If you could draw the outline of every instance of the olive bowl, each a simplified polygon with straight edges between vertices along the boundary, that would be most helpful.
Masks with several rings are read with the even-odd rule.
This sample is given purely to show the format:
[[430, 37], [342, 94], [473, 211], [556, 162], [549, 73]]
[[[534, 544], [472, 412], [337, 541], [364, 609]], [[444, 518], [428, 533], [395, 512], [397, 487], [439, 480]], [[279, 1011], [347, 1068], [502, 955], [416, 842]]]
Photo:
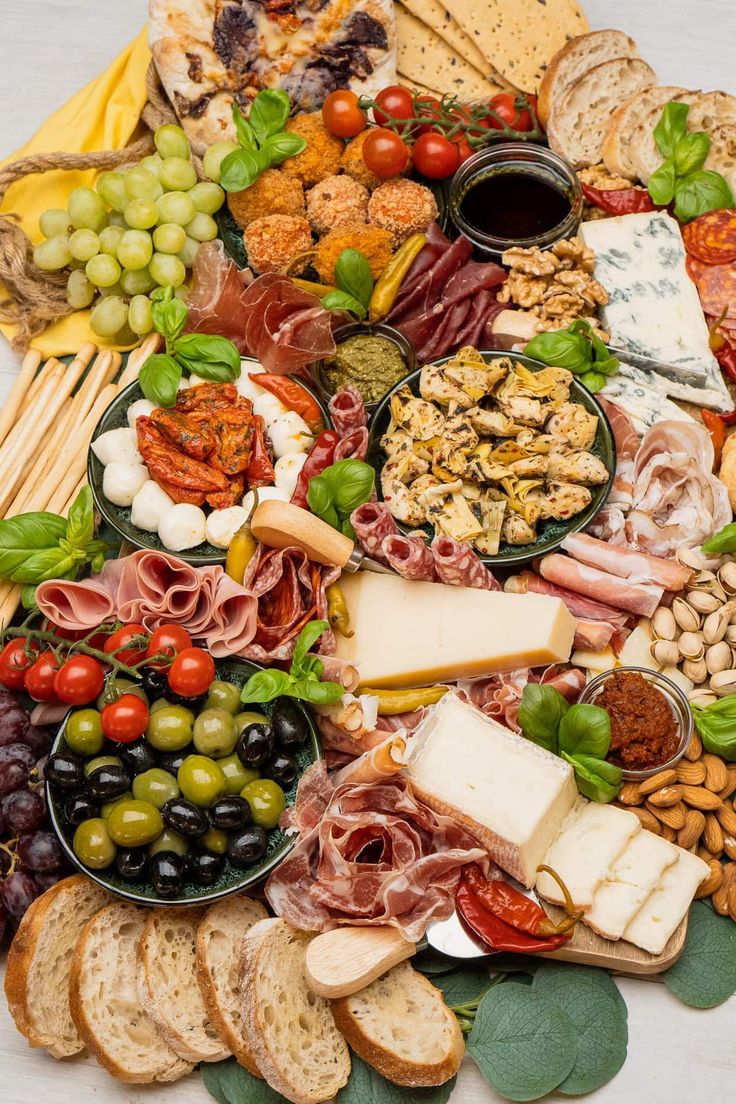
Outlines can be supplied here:
[[[227, 858], [223, 870], [214, 885], [204, 887], [185, 882], [182, 894], [175, 898], [161, 898], [147, 878], [134, 882], [124, 879], [112, 865], [104, 870], [89, 870], [75, 855], [72, 844], [75, 828], [66, 818], [63, 807], [68, 796], [45, 783], [45, 792], [49, 817], [54, 831], [68, 860], [83, 874], [118, 897], [139, 905], [183, 907], [210, 903], [236, 893], [247, 891], [267, 877], [286, 857], [296, 844], [296, 833], [287, 834], [278, 827], [268, 831], [268, 845], [266, 853], [260, 860], [243, 869], [233, 866]], [[306, 719], [309, 735], [307, 741], [300, 747], [292, 750], [299, 769], [297, 777], [285, 794], [287, 807], [294, 804], [298, 783], [306, 768], [322, 757], [321, 742], [308, 709], [295, 699], [290, 699]], [[256, 664], [234, 658], [215, 660], [217, 678], [242, 687], [250, 676], [263, 668]], [[65, 729], [71, 709], [61, 724], [50, 753], [69, 751], [65, 738]], [[275, 703], [262, 705], [244, 705], [242, 709], [264, 712], [270, 719]], [[108, 741], [100, 754], [115, 754], [115, 745]]]
[[[478, 554], [480, 560], [489, 566], [510, 567], [528, 562], [559, 547], [567, 534], [585, 529], [594, 519], [605, 503], [613, 483], [616, 469], [616, 451], [613, 433], [608, 419], [602, 407], [593, 394], [574, 378], [570, 390], [570, 401], [578, 403], [598, 418], [598, 426], [594, 442], [590, 450], [605, 466], [609, 474], [607, 482], [597, 487], [591, 487], [592, 499], [587, 507], [569, 519], [563, 520], [551, 519], [537, 523], [537, 539], [531, 544], [516, 547], [502, 542], [496, 555]], [[398, 382], [380, 402], [371, 420], [369, 441], [366, 459], [376, 470], [376, 487], [379, 500], [383, 500], [380, 476], [387, 457], [381, 446], [381, 438], [387, 431], [391, 420], [390, 405], [392, 396], [402, 387], [408, 385], [415, 395], [419, 395], [420, 368]], [[547, 366], [522, 354], [496, 350], [479, 350], [487, 363], [500, 358], [509, 358], [534, 371], [541, 371]], [[404, 533], [416, 532], [418, 528], [397, 522], [398, 529]], [[451, 360], [451, 355], [429, 362], [433, 365], [441, 365]], [[434, 534], [433, 526], [422, 526], [430, 541]]]

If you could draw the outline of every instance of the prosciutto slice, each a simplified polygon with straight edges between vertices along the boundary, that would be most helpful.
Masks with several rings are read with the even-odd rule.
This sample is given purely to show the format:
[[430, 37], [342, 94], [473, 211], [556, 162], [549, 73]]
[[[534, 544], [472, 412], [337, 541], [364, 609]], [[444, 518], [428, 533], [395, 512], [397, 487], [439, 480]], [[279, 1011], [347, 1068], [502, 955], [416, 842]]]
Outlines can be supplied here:
[[461, 696], [469, 701], [484, 713], [516, 732], [522, 732], [518, 721], [518, 712], [524, 688], [528, 683], [539, 683], [552, 686], [573, 704], [577, 700], [585, 684], [585, 673], [576, 668], [562, 670], [555, 664], [541, 671], [526, 668], [476, 679], [461, 680], [457, 685]]
[[561, 547], [579, 562], [605, 570], [632, 583], [644, 582], [659, 585], [670, 591], [679, 591], [684, 588], [692, 576], [692, 571], [675, 560], [667, 560], [641, 552], [616, 547], [583, 533], [569, 533], [562, 542]]
[[628, 616], [613, 606], [582, 595], [548, 580], [530, 571], [524, 571], [518, 576], [513, 576], [506, 580], [504, 588], [509, 593], [535, 593], [552, 595], [561, 599], [573, 616], [579, 619], [587, 619], [609, 623], [616, 629], [624, 629]]
[[539, 564], [539, 571], [545, 579], [592, 598], [645, 617], [651, 617], [661, 601], [664, 593], [664, 587], [646, 583], [634, 583], [593, 567], [582, 564], [572, 558], [553, 553], [543, 557]]
[[244, 328], [242, 322], [243, 300], [246, 287], [254, 280], [249, 270], [239, 271], [237, 267], [225, 254], [223, 244], [219, 241], [202, 243], [197, 253], [192, 274], [192, 289], [187, 298], [189, 313], [187, 327], [188, 331], [224, 336], [231, 340], [243, 354], [247, 351], [244, 341]]

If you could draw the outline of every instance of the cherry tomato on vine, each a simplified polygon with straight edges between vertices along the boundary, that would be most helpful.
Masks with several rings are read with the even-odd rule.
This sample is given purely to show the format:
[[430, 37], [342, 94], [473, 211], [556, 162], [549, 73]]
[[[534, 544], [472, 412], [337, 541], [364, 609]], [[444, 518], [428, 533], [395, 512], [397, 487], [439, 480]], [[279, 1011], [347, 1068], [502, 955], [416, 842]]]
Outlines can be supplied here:
[[384, 128], [374, 128], [368, 133], [362, 148], [362, 154], [365, 165], [371, 172], [380, 177], [391, 177], [399, 175], [406, 168], [409, 158], [408, 148], [400, 136], [392, 131]]
[[417, 97], [416, 106], [416, 112], [417, 116], [428, 121], [419, 125], [416, 130], [417, 137], [432, 130], [435, 122], [441, 115], [441, 105], [440, 100], [434, 97], [426, 96]]
[[[23, 690], [25, 683], [25, 674], [35, 661], [35, 656], [25, 655], [26, 641], [21, 638], [10, 640], [0, 652], [0, 683], [8, 689], [13, 690]], [[37, 653], [38, 649], [32, 646]]]
[[388, 122], [400, 120], [407, 120], [412, 118], [414, 114], [413, 96], [409, 89], [399, 85], [392, 85], [381, 90], [375, 98], [375, 103], [381, 106], [373, 108], [373, 117], [379, 127], [384, 127]]
[[61, 701], [73, 705], [81, 705], [89, 703], [99, 696], [104, 687], [104, 669], [101, 663], [93, 657], [85, 655], [74, 655], [63, 663], [56, 673], [54, 680], [54, 689], [56, 697]]
[[144, 734], [149, 720], [149, 710], [145, 702], [138, 695], [124, 693], [116, 700], [105, 705], [101, 714], [101, 724], [103, 733], [108, 739], [121, 743], [129, 743], [135, 741]]
[[[192, 648], [192, 641], [188, 632], [179, 625], [163, 625], [155, 629], [151, 636], [144, 656], [148, 657], [163, 654], [173, 658], [181, 651]], [[155, 664], [151, 666], [160, 666]]]
[[418, 138], [413, 147], [414, 165], [419, 173], [430, 179], [443, 179], [452, 175], [460, 165], [460, 155], [458, 144], [449, 140], [443, 135], [430, 130]]
[[[116, 659], [129, 666], [135, 665], [144, 659], [147, 654], [146, 648], [149, 635], [142, 624], [130, 624], [123, 626], [111, 634], [106, 640], [103, 647], [104, 652], [108, 654], [114, 654]], [[130, 648], [124, 646], [137, 637], [143, 637], [144, 641], [142, 645]]]
[[26, 672], [24, 683], [26, 691], [35, 701], [48, 702], [56, 700], [56, 693], [54, 687], [55, 676], [60, 666], [60, 662], [52, 650], [48, 649], [40, 653], [39, 657]]
[[168, 682], [172, 691], [185, 697], [195, 697], [207, 691], [215, 676], [216, 671], [213, 659], [205, 650], [195, 647], [188, 647], [181, 651], [175, 658], [168, 671]]
[[364, 130], [367, 124], [367, 118], [359, 106], [359, 99], [355, 92], [348, 90], [337, 90], [327, 96], [322, 107], [322, 119], [327, 130], [334, 136], [344, 138], [352, 138]]
[[487, 126], [492, 129], [503, 129], [499, 119], [509, 127], [517, 131], [530, 131], [534, 129], [534, 120], [528, 106], [530, 102], [536, 112], [536, 97], [532, 96], [524, 97], [516, 97], [513, 93], [505, 92], [496, 95], [490, 99], [488, 106], [499, 117], [498, 119], [491, 115], [487, 116]]

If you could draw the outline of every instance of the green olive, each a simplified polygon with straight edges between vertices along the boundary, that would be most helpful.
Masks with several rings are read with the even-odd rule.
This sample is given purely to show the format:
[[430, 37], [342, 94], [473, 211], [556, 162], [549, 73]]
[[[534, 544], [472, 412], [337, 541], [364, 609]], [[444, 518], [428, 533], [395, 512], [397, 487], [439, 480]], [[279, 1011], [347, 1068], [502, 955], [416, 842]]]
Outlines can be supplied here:
[[244, 766], [236, 753], [216, 760], [225, 777], [226, 783], [225, 793], [229, 796], [239, 795], [243, 787], [260, 776], [258, 771]]
[[234, 717], [238, 712], [241, 705], [240, 688], [231, 683], [219, 680], [215, 680], [210, 686], [205, 706], [206, 709], [216, 707], [224, 710]]
[[167, 752], [181, 750], [191, 742], [193, 733], [194, 715], [190, 710], [178, 705], [168, 705], [151, 714], [146, 732], [146, 737], [150, 745], [157, 750]]
[[111, 811], [106, 822], [112, 840], [117, 844], [127, 848], [141, 846], [152, 842], [163, 830], [163, 820], [158, 809], [149, 802], [135, 799], [118, 803]]
[[171, 707], [171, 703], [164, 698], [160, 698], [153, 702], [154, 703], [150, 706], [149, 713], [152, 715], [158, 711], [163, 708]]
[[113, 808], [122, 801], [133, 799], [134, 795], [130, 790], [121, 795], [101, 805], [100, 814], [103, 819], [107, 820]]
[[118, 677], [113, 679], [108, 679], [102, 692], [97, 699], [96, 704], [97, 709], [100, 711], [108, 704], [120, 696], [123, 692], [133, 694], [148, 703], [148, 699], [139, 682], [123, 677]]
[[265, 714], [254, 711], [244, 711], [236, 714], [235, 719], [236, 728], [239, 734], [247, 727], [252, 724], [261, 724], [270, 725], [269, 719]]
[[224, 709], [219, 707], [211, 707], [203, 710], [196, 718], [193, 728], [193, 740], [196, 751], [203, 755], [217, 758], [229, 755], [234, 751], [238, 736], [238, 732], [232, 715]]
[[151, 856], [161, 851], [171, 851], [181, 856], [185, 856], [188, 852], [189, 848], [189, 844], [185, 837], [178, 833], [169, 829], [165, 829], [150, 845], [147, 852]]
[[276, 827], [286, 804], [284, 792], [277, 783], [269, 779], [263, 778], [249, 783], [243, 788], [241, 795], [248, 803], [251, 810], [253, 824], [266, 830]]
[[177, 778], [181, 793], [185, 798], [202, 807], [209, 807], [225, 793], [225, 777], [221, 769], [215, 761], [200, 755], [188, 755], [179, 768]]
[[122, 762], [120, 758], [113, 756], [100, 756], [89, 760], [85, 765], [85, 775], [88, 777], [95, 770], [99, 767], [116, 765], [117, 766], [122, 766]]
[[200, 846], [211, 852], [218, 854], [225, 854], [228, 844], [228, 836], [226, 832], [212, 827], [201, 837], [197, 841]]
[[104, 743], [99, 710], [86, 708], [72, 713], [67, 721], [64, 734], [69, 749], [76, 754], [84, 756], [97, 756]]
[[179, 788], [175, 778], [167, 771], [160, 768], [152, 768], [134, 777], [133, 783], [133, 795], [137, 800], [149, 802], [158, 809], [162, 808], [166, 801], [179, 796]]
[[115, 859], [116, 848], [108, 830], [106, 822], [100, 818], [92, 818], [81, 823], [76, 829], [73, 839], [73, 849], [76, 856], [86, 867], [96, 870], [101, 870], [110, 866]]

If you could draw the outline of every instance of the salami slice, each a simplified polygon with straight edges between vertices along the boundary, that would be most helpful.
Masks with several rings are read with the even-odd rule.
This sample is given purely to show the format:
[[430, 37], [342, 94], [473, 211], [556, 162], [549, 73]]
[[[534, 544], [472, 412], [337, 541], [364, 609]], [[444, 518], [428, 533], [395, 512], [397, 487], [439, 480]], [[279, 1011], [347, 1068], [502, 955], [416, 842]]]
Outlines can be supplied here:
[[469, 587], [478, 589], [501, 590], [500, 585], [489, 570], [481, 561], [468, 542], [457, 542], [448, 536], [435, 536], [431, 546], [436, 571], [440, 581], [445, 584]]
[[384, 540], [387, 536], [399, 534], [399, 530], [386, 504], [377, 502], [367, 502], [357, 508], [352, 514], [350, 519], [359, 544], [370, 558], [378, 560], [385, 563], [382, 546]]
[[329, 402], [329, 410], [335, 430], [343, 437], [353, 430], [367, 425], [367, 415], [363, 399], [359, 391], [351, 385], [347, 385], [335, 394]]
[[697, 258], [694, 254], [688, 253], [686, 257], [686, 269], [689, 276], [696, 285], [709, 266], [704, 262]]
[[725, 265], [710, 266], [704, 272], [698, 281], [698, 290], [704, 312], [715, 317], [719, 317], [725, 312], [726, 316], [736, 318], [736, 263]]
[[382, 550], [384, 557], [393, 570], [406, 579], [417, 581], [435, 581], [435, 571], [434, 558], [430, 548], [421, 537], [409, 537], [397, 534], [393, 534], [384, 538], [382, 545]]
[[695, 218], [683, 228], [683, 238], [687, 251], [699, 260], [710, 265], [722, 265], [736, 260], [736, 210], [719, 209], [709, 211]]
[[369, 434], [366, 426], [361, 426], [352, 430], [342, 437], [336, 446], [334, 456], [335, 462], [345, 459], [357, 459], [364, 462], [367, 452]]

